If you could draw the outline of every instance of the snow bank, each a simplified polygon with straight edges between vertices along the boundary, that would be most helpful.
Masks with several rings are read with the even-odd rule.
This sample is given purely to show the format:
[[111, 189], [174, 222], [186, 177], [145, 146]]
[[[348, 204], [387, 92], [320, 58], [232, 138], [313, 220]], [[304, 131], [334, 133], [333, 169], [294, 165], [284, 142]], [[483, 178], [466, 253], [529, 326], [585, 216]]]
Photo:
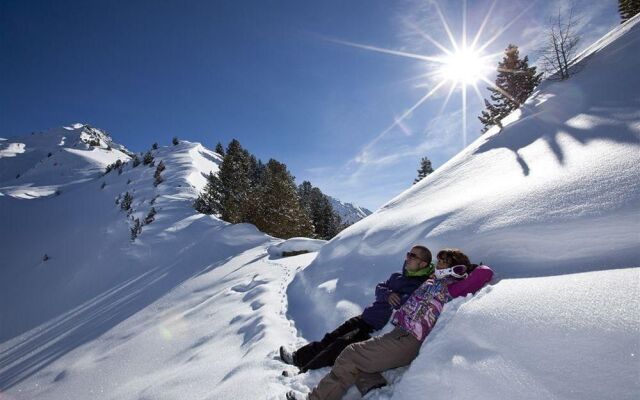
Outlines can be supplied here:
[[324, 240], [297, 237], [295, 238], [291, 238], [279, 243], [269, 246], [268, 253], [272, 258], [280, 258], [284, 252], [300, 252], [298, 251], [317, 252], [328, 242]]
[[469, 254], [472, 261], [488, 263], [496, 273], [494, 285], [475, 297], [450, 303], [415, 361], [397, 386], [371, 395], [367, 398], [490, 399], [508, 397], [531, 399], [631, 399], [639, 393], [639, 337], [640, 235], [640, 85], [640, 18], [620, 27], [582, 56], [578, 74], [563, 82], [544, 82], [524, 106], [506, 119], [503, 131], [491, 130], [430, 175], [327, 243], [310, 266], [298, 273], [288, 290], [290, 315], [303, 337], [317, 340], [372, 301], [376, 284], [400, 269], [406, 251], [414, 244], [424, 244], [434, 252], [446, 247], [459, 247]]
[[465, 400], [505, 398], [534, 399], [635, 399], [640, 391], [640, 339], [640, 268], [631, 268], [540, 278], [503, 280], [498, 284], [484, 290], [472, 300], [461, 300], [448, 305], [417, 359], [410, 367], [394, 391], [393, 399], [415, 399], [418, 392], [431, 399], [455, 398]]
[[[637, 265], [640, 254], [638, 230], [640, 223], [640, 132], [637, 127], [640, 122], [640, 78], [636, 72], [640, 67], [640, 24], [622, 26], [620, 32], [584, 59], [579, 73], [567, 81], [545, 82], [523, 108], [510, 117], [512, 121], [502, 131], [484, 135], [432, 174], [396, 197], [371, 215], [347, 229], [322, 248], [313, 265], [303, 271], [290, 287], [289, 295], [297, 299], [305, 293], [313, 307], [291, 304], [290, 312], [304, 336], [316, 336], [348, 317], [334, 306], [343, 301], [362, 306], [370, 301], [374, 285], [400, 267], [405, 252], [414, 243], [424, 244], [435, 252], [446, 247], [462, 247], [476, 263], [482, 261], [493, 267], [499, 278], [554, 275]], [[336, 290], [331, 293], [317, 289], [317, 285], [339, 277]]]

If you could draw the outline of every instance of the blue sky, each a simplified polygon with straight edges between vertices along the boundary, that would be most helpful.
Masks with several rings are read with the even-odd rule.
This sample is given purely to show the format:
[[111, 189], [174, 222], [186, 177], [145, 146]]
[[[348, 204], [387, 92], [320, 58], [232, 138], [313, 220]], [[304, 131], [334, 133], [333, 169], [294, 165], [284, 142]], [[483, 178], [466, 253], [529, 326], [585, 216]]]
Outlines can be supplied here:
[[[213, 146], [235, 138], [263, 161], [273, 157], [287, 164], [299, 183], [307, 179], [330, 195], [374, 210], [411, 185], [421, 156], [428, 156], [437, 168], [479, 136], [480, 126], [476, 118], [483, 107], [475, 92], [467, 93], [467, 135], [463, 136], [461, 91], [454, 91], [444, 107], [448, 86], [443, 86], [409, 115], [405, 113], [439, 82], [422, 76], [429, 69], [426, 61], [372, 51], [346, 44], [351, 43], [431, 56], [443, 53], [423, 33], [448, 48], [452, 48], [433, 2], [409, 0], [317, 1], [22, 1], [0, 0], [0, 137], [5, 137], [81, 122], [107, 130], [116, 141], [135, 151], [147, 150], [153, 142], [168, 144], [173, 136]], [[548, 17], [570, 3], [565, 0], [496, 0], [478, 43], [494, 38], [484, 53], [499, 53], [512, 42], [533, 60]], [[575, 3], [583, 46], [587, 46], [619, 23], [616, 1]], [[467, 38], [473, 39], [494, 1], [469, 1], [466, 8]], [[461, 38], [464, 2], [441, 0], [438, 4], [455, 38]], [[480, 85], [482, 95], [486, 95], [485, 85]]]

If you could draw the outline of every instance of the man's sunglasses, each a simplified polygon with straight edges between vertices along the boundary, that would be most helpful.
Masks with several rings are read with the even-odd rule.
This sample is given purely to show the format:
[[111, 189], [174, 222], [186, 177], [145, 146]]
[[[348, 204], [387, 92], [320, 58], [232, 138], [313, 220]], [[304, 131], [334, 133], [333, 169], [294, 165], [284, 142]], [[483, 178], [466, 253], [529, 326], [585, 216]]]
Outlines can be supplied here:
[[427, 261], [419, 257], [415, 253], [411, 252], [407, 252], [406, 257], [411, 259], [415, 259], [413, 258], [420, 260], [424, 262], [428, 262]]

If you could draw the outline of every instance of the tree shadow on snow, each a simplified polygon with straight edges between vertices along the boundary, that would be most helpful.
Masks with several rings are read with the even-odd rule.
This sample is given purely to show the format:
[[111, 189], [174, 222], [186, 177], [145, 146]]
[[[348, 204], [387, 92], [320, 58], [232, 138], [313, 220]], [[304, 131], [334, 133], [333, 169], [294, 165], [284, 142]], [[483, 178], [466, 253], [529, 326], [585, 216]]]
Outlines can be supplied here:
[[[523, 157], [520, 150], [539, 140], [544, 140], [561, 166], [565, 161], [565, 153], [558, 139], [559, 135], [567, 135], [584, 145], [597, 140], [614, 141], [621, 144], [640, 145], [640, 135], [631, 127], [639, 121], [640, 96], [622, 100], [619, 91], [626, 89], [608, 86], [607, 82], [584, 85], [575, 84], [570, 80], [559, 82], [553, 82], [544, 93], [535, 96], [517, 112], [521, 113], [520, 118], [509, 124], [500, 132], [494, 134], [476, 149], [475, 154], [503, 148], [513, 152], [524, 176], [530, 175], [531, 167]], [[545, 111], [536, 111], [539, 106]]]

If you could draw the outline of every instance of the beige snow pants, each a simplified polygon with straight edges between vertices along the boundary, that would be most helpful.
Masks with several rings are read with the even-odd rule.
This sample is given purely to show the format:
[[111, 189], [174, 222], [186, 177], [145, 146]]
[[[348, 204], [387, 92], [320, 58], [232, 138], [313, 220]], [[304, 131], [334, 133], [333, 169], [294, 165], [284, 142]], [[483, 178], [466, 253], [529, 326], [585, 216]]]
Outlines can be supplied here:
[[366, 341], [349, 345], [338, 357], [330, 373], [323, 378], [309, 396], [309, 400], [340, 400], [352, 384], [356, 384], [362, 396], [374, 388], [386, 385], [386, 381], [380, 372], [390, 369], [408, 365], [417, 357], [421, 344], [412, 334], [400, 328], [395, 328], [394, 330], [384, 335], [372, 338]]

